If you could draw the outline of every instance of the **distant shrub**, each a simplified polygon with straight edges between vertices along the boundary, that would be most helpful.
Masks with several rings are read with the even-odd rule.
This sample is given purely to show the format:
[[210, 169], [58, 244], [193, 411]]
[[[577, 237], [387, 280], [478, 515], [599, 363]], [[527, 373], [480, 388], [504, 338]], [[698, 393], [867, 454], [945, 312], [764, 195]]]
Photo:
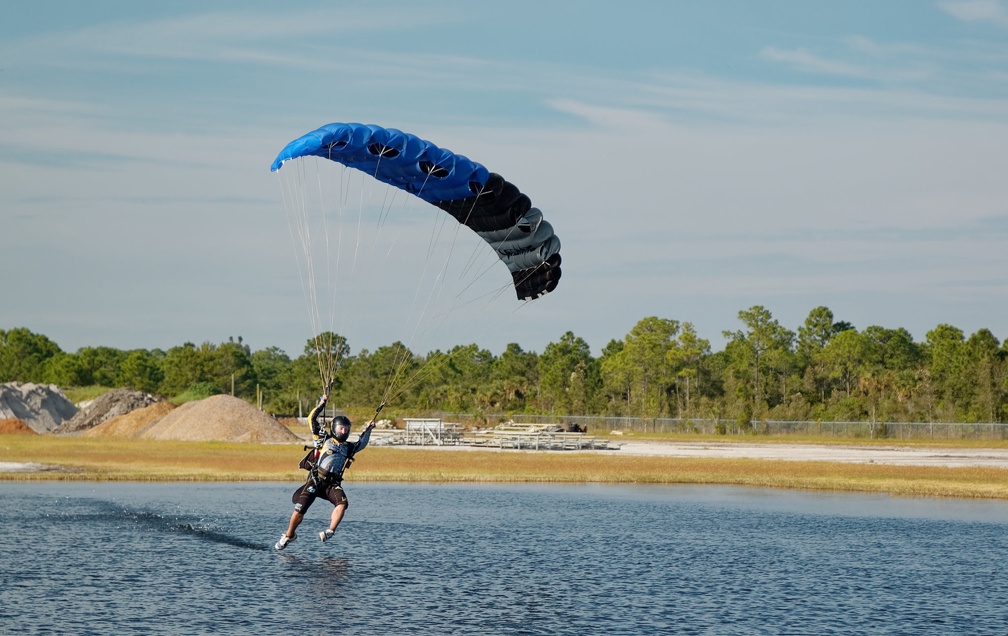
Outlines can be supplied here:
[[220, 393], [220, 391], [210, 383], [206, 382], [198, 382], [191, 385], [183, 392], [171, 398], [170, 401], [177, 406], [188, 402], [201, 400]]
[[77, 387], [66, 387], [61, 389], [64, 394], [72, 403], [76, 404], [97, 398], [114, 388], [98, 385], [91, 386]]

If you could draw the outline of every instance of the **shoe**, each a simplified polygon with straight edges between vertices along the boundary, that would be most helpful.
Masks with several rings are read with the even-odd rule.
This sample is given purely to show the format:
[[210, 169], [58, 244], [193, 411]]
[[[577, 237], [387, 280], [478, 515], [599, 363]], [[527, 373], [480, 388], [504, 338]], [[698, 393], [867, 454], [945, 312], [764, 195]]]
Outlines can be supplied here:
[[295, 541], [297, 538], [296, 532], [293, 536], [288, 537], [284, 532], [274, 546], [275, 550], [280, 551], [286, 548], [289, 543]]
[[318, 533], [321, 541], [325, 542], [334, 536], [334, 531], [327, 529]]

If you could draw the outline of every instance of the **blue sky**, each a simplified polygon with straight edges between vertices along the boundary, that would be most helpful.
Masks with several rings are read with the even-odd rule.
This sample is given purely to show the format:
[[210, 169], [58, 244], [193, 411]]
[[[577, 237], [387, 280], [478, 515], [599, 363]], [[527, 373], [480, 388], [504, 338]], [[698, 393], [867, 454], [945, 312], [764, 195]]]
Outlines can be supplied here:
[[[17, 1], [5, 8], [0, 40], [0, 328], [27, 327], [70, 351], [93, 345], [148, 349], [240, 337], [254, 349], [277, 346], [296, 356], [311, 334], [276, 176], [267, 169], [285, 143], [327, 122], [356, 121], [404, 129], [479, 161], [519, 185], [546, 214], [563, 242], [564, 278], [556, 292], [518, 309], [512, 297], [492, 301], [493, 328], [460, 325], [415, 346], [420, 351], [476, 342], [498, 353], [511, 341], [537, 352], [569, 330], [587, 340], [596, 354], [647, 315], [690, 322], [719, 349], [723, 330], [739, 330], [738, 311], [762, 304], [785, 326], [796, 331], [812, 308], [823, 305], [854, 326], [907, 327], [917, 340], [941, 323], [1008, 336], [1008, 1], [878, 1], [544, 2], [434, 2], [174, 3]], [[378, 285], [339, 328], [355, 351], [406, 339], [382, 318], [402, 305], [393, 285]], [[372, 273], [396, 279], [395, 264], [377, 258]]]

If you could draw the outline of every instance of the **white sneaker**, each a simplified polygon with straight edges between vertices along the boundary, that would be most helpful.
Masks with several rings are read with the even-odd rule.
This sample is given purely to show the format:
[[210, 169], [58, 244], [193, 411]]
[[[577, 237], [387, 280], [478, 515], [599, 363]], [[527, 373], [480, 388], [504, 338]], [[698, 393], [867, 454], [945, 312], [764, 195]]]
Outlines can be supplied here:
[[275, 550], [280, 551], [286, 548], [289, 543], [295, 541], [297, 538], [296, 532], [293, 536], [288, 537], [284, 532], [274, 546]]
[[327, 529], [318, 533], [321, 541], [325, 542], [334, 536], [334, 531]]

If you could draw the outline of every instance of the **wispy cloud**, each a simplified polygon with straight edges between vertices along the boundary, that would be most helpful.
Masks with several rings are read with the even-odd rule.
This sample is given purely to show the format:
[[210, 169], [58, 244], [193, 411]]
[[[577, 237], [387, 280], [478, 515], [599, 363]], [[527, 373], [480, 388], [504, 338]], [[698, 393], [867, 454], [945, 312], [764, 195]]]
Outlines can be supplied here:
[[796, 73], [794, 84], [803, 76], [806, 84], [818, 82], [822, 85], [840, 84], [885, 90], [905, 91], [910, 90], [923, 94], [941, 95], [946, 97], [1001, 98], [1008, 96], [1008, 83], [1003, 81], [1008, 60], [1008, 49], [1005, 45], [975, 40], [957, 43], [955, 47], [897, 41], [882, 42], [860, 35], [852, 35], [824, 45], [822, 50], [768, 46], [760, 50], [760, 58], [770, 64]]
[[802, 72], [863, 79], [871, 78], [873, 74], [864, 67], [846, 62], [829, 59], [801, 48], [788, 50], [770, 46], [764, 48], [759, 54], [765, 60], [787, 64], [794, 69]]
[[947, 13], [960, 20], [967, 22], [987, 22], [1002, 27], [1008, 28], [1008, 8], [999, 0], [964, 0], [960, 1], [942, 2], [937, 5]]
[[333, 55], [333, 44], [345, 40], [382, 36], [387, 38], [398, 32], [410, 32], [422, 28], [424, 23], [443, 24], [447, 18], [418, 11], [400, 10], [377, 16], [374, 9], [362, 10], [339, 8], [293, 12], [281, 9], [274, 12], [256, 11], [209, 12], [176, 18], [126, 19], [63, 31], [52, 31], [8, 40], [0, 49], [13, 55], [19, 51], [41, 64], [76, 65], [94, 63], [94, 59], [116, 60], [118, 64], [140, 66], [150, 63], [150, 59], [233, 63], [262, 63], [309, 69], [339, 65], [338, 55]]

